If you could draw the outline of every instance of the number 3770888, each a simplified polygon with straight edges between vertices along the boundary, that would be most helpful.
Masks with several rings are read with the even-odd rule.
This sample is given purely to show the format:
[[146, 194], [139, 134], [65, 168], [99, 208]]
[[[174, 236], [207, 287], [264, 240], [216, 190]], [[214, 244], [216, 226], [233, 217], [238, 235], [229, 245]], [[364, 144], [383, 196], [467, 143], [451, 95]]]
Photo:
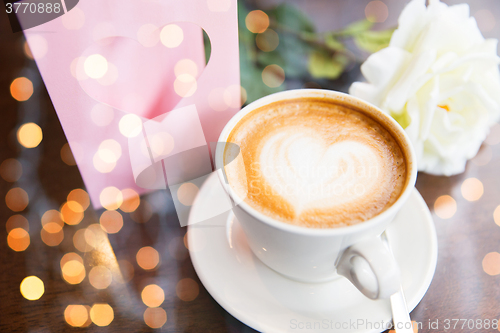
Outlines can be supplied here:
[[48, 3], [39, 2], [35, 3], [35, 2], [30, 3], [28, 2], [24, 2], [20, 3], [6, 3], [6, 11], [8, 14], [15, 13], [21, 13], [25, 14], [30, 13], [34, 14], [37, 13], [41, 14], [43, 13], [47, 14], [56, 13], [60, 13], [62, 9], [61, 7], [61, 3], [54, 3], [46, 2]]
[[457, 330], [474, 330], [474, 331], [487, 329], [492, 329], [497, 330], [499, 326], [499, 320], [495, 319], [489, 320], [491, 319], [444, 319], [441, 325], [437, 325], [446, 330], [456, 331]]

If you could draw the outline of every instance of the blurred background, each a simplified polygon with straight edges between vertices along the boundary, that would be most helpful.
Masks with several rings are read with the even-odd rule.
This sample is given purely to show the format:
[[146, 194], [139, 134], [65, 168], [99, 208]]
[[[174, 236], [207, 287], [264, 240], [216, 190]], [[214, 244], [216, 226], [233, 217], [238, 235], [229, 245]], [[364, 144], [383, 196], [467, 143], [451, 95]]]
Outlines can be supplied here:
[[[171, 332], [252, 332], [218, 305], [201, 285], [189, 258], [184, 228], [180, 228], [169, 192], [161, 191], [140, 197], [129, 189], [109, 189], [105, 196], [116, 198], [115, 202], [98, 211], [92, 208], [78, 169], [29, 48], [22, 33], [12, 33], [6, 15], [0, 14], [0, 109], [2, 113], [0, 124], [0, 197], [0, 253], [2, 257], [2, 273], [0, 277], [0, 332], [68, 332], [101, 327], [101, 331], [149, 332], [155, 329]], [[287, 0], [239, 0], [240, 57], [243, 100], [247, 103], [273, 92], [301, 87], [334, 89], [346, 92], [352, 82], [361, 79], [359, 65], [373, 52], [387, 45], [400, 13], [408, 1], [392, 0]], [[459, 204], [472, 200], [444, 196], [461, 178], [440, 179], [426, 176], [420, 180], [420, 189], [430, 207], [442, 200], [446, 207], [433, 213], [435, 218], [448, 219], [453, 218]], [[468, 0], [471, 11], [485, 37], [499, 38], [500, 34], [500, 7], [497, 0]], [[472, 167], [486, 165], [496, 154], [489, 150]], [[486, 274], [496, 275], [497, 266], [485, 266]], [[421, 320], [431, 315], [423, 308], [417, 308]], [[497, 130], [488, 143], [494, 145], [500, 141]], [[448, 4], [462, 3], [458, 0], [449, 0]], [[488, 173], [494, 177], [495, 168]]]

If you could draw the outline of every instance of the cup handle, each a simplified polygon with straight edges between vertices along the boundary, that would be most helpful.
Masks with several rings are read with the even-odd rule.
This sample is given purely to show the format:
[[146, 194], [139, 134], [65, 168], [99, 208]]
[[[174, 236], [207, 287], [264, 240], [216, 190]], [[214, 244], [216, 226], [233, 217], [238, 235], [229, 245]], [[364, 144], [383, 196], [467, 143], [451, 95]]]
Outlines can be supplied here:
[[399, 290], [401, 283], [400, 270], [392, 253], [379, 237], [376, 237], [353, 245], [346, 249], [342, 255], [337, 266], [337, 272], [346, 278], [367, 297], [373, 299], [388, 298]]

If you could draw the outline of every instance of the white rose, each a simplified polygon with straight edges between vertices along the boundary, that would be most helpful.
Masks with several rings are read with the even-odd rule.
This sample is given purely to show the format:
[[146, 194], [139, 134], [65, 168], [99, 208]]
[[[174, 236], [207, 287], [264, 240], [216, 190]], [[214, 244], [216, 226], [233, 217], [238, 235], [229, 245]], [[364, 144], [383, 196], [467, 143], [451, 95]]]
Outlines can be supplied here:
[[474, 18], [469, 16], [469, 6], [465, 4], [449, 6], [436, 0], [430, 0], [430, 4], [426, 7], [425, 0], [413, 0], [405, 8], [399, 18], [399, 26], [391, 38], [390, 46], [370, 56], [362, 66], [361, 70], [368, 83], [355, 82], [350, 89], [350, 93], [376, 105], [396, 119], [407, 132], [416, 150], [419, 170], [438, 175], [451, 175], [463, 172], [467, 160], [475, 156], [489, 129], [500, 117], [500, 77], [498, 67], [500, 59], [497, 55], [497, 39], [484, 39], [478, 28]]

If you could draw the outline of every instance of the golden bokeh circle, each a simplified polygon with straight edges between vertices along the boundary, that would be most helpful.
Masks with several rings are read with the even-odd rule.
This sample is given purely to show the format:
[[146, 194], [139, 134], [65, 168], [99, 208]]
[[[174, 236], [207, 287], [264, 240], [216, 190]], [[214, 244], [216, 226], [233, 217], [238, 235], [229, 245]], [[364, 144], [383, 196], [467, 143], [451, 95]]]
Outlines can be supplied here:
[[141, 293], [141, 298], [144, 304], [149, 307], [151, 308], [158, 307], [163, 303], [165, 299], [165, 295], [163, 289], [159, 286], [155, 284], [152, 284], [145, 286]]
[[167, 315], [164, 309], [158, 307], [156, 308], [147, 308], [144, 313], [144, 320], [146, 324], [147, 325], [151, 328], [155, 329], [160, 328], [166, 324], [167, 320]]
[[118, 233], [121, 229], [123, 226], [123, 218], [119, 211], [111, 210], [109, 211], [104, 211], [101, 215], [99, 221], [101, 226], [104, 230], [105, 231], [110, 234]]
[[30, 238], [29, 233], [23, 228], [19, 228], [19, 227], [11, 230], [8, 234], [7, 239], [7, 243], [9, 247], [13, 250], [17, 252], [20, 252], [26, 250], [30, 244]]
[[5, 181], [9, 182], [13, 182], [17, 181], [21, 177], [23, 172], [22, 165], [19, 161], [13, 158], [11, 158], [4, 160], [0, 165], [0, 175]]
[[112, 274], [110, 270], [106, 267], [101, 265], [99, 265], [92, 268], [89, 273], [89, 281], [92, 286], [97, 289], [106, 289], [112, 282]]
[[262, 33], [268, 28], [270, 23], [269, 18], [269, 16], [264, 12], [260, 10], [254, 10], [250, 12], [249, 12], [245, 19], [245, 23], [248, 30], [254, 33]]
[[160, 257], [158, 251], [153, 248], [154, 247], [147, 246], [143, 247], [137, 252], [136, 257], [137, 262], [140, 267], [145, 270], [150, 270], [154, 269], [158, 266], [160, 261]]
[[27, 299], [32, 301], [40, 299], [43, 294], [45, 290], [43, 281], [36, 276], [28, 276], [22, 280], [20, 286], [20, 290], [23, 297]]
[[457, 206], [456, 202], [451, 196], [447, 195], [443, 195], [439, 197], [435, 200], [434, 207], [434, 211], [438, 217], [442, 218], [443, 219], [447, 219], [453, 217], [457, 210]]
[[15, 187], [15, 188], [10, 189], [7, 193], [5, 197], [5, 201], [8, 208], [15, 212], [19, 212], [22, 211], [28, 206], [29, 202], [29, 198], [27, 192], [23, 189], [19, 187]]
[[10, 86], [10, 90], [12, 97], [18, 101], [25, 101], [29, 99], [32, 95], [34, 91], [32, 81], [25, 77], [20, 77], [15, 79], [14, 79]]
[[102, 327], [107, 326], [113, 321], [114, 317], [114, 312], [112, 308], [109, 304], [94, 304], [91, 308], [90, 312], [90, 316], [93, 323], [98, 326]]
[[484, 272], [492, 276], [499, 275], [500, 273], [500, 253], [496, 252], [491, 252], [487, 254], [486, 254], [484, 258], [483, 257], [482, 265]]
[[471, 201], [471, 202], [479, 200], [482, 196], [484, 192], [484, 188], [482, 183], [479, 179], [475, 178], [468, 178], [462, 183], [461, 190], [462, 195], [467, 201]]

